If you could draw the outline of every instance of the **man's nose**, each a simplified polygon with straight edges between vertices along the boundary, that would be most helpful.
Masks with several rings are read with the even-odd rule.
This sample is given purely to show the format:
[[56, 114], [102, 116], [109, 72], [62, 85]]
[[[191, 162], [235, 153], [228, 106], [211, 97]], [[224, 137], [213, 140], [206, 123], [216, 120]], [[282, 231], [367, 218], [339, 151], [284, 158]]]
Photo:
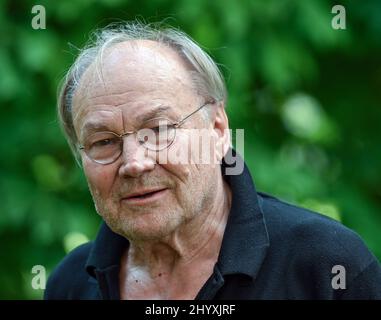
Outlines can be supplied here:
[[145, 147], [138, 143], [134, 134], [123, 138], [123, 150], [121, 155], [122, 163], [119, 169], [119, 175], [123, 176], [138, 177], [144, 173], [153, 170], [155, 166], [156, 162], [154, 158], [149, 156], [149, 151]]

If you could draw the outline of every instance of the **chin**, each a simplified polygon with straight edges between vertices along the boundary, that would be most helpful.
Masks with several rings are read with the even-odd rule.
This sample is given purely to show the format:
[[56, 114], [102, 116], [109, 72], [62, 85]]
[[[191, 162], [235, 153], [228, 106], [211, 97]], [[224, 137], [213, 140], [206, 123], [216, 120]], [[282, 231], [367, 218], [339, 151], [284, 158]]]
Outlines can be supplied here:
[[[162, 239], [173, 233], [181, 224], [182, 219], [177, 215], [167, 211], [166, 213], [160, 212], [156, 213], [150, 213], [138, 215], [124, 215], [119, 219], [115, 219], [103, 217], [107, 225], [116, 233], [132, 241], [149, 241]], [[177, 219], [173, 218], [177, 216]]]

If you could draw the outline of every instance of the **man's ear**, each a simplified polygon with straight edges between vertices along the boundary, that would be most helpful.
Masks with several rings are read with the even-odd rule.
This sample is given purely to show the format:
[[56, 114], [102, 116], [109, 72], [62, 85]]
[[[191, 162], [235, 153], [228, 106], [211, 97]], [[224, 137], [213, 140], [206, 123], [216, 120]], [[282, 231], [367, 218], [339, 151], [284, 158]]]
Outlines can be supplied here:
[[216, 150], [217, 161], [221, 161], [223, 157], [224, 157], [231, 146], [231, 139], [229, 127], [228, 118], [225, 109], [225, 101], [219, 101], [215, 103], [217, 107], [212, 109], [212, 121], [213, 129], [216, 135], [217, 140], [216, 141]]

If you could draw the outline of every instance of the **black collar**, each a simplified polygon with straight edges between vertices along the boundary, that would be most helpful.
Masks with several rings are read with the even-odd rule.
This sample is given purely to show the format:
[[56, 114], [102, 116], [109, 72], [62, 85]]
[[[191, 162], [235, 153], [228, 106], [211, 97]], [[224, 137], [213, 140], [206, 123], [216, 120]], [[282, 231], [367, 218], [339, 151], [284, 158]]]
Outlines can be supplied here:
[[[237, 155], [237, 162], [240, 162], [243, 169], [242, 173], [238, 175], [226, 175], [226, 169], [233, 165], [227, 165], [224, 160], [222, 164], [222, 173], [225, 180], [231, 187], [232, 195], [232, 199], [231, 208], [217, 264], [222, 275], [235, 274], [244, 274], [249, 276], [255, 278], [266, 255], [269, 244], [269, 238], [263, 213], [259, 203], [259, 199], [251, 176], [249, 170], [241, 157]], [[233, 149], [233, 157], [236, 155]]]
[[[269, 244], [269, 240], [263, 213], [260, 206], [256, 190], [249, 171], [243, 160], [239, 156], [238, 161], [242, 161], [243, 171], [240, 175], [226, 175], [226, 169], [233, 166], [227, 164], [224, 159], [221, 166], [222, 173], [226, 182], [230, 185], [232, 192], [232, 198], [231, 209], [223, 239], [220, 254], [218, 259], [217, 266], [223, 276], [231, 274], [244, 274], [254, 279], [255, 278], [266, 255]], [[95, 277], [95, 270], [103, 270], [119, 266], [121, 256], [130, 243], [127, 239], [115, 233], [103, 222], [90, 252], [86, 265], [86, 270], [91, 276]]]

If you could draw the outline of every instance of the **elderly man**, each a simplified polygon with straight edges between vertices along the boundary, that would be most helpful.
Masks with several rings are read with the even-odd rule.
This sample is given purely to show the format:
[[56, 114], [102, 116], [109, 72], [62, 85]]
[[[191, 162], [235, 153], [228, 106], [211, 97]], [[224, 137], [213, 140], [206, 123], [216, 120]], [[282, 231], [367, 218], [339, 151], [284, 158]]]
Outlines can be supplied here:
[[[83, 50], [70, 70], [63, 84], [58, 106], [61, 123], [71, 148], [84, 170], [97, 212], [104, 220], [95, 241], [78, 247], [65, 258], [50, 276], [45, 294], [45, 299], [326, 299], [381, 298], [381, 270], [378, 262], [355, 233], [329, 218], [285, 203], [273, 197], [256, 192], [251, 176], [245, 165], [239, 174], [227, 174], [227, 170], [243, 161], [231, 153], [228, 121], [225, 110], [226, 92], [223, 79], [214, 61], [184, 33], [171, 29], [159, 29], [136, 23], [103, 30], [98, 36], [97, 41]], [[207, 133], [208, 147], [201, 152], [188, 146], [197, 131]], [[198, 160], [209, 154], [209, 164]], [[173, 161], [181, 154], [186, 161]]]

